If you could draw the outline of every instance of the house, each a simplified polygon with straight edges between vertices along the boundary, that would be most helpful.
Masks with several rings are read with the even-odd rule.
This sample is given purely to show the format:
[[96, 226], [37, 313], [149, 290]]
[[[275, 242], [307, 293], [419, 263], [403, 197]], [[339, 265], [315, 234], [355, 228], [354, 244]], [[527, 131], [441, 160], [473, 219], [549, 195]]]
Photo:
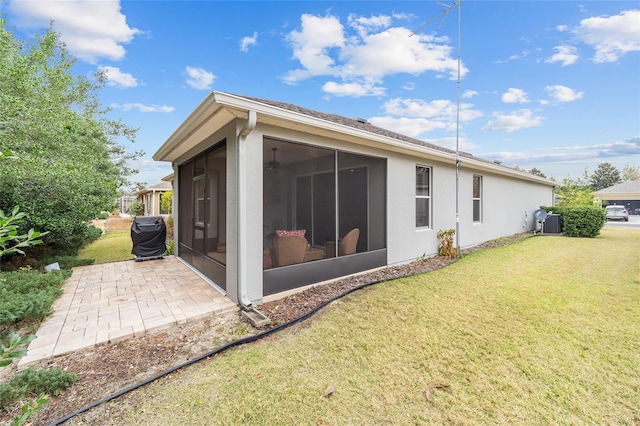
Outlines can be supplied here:
[[118, 209], [120, 214], [127, 214], [129, 211], [129, 209], [133, 203], [134, 202], [138, 200], [137, 196], [122, 196], [117, 199]]
[[[555, 182], [485, 160], [376, 127], [366, 121], [313, 111], [291, 104], [212, 91], [153, 155], [154, 160], [172, 162], [175, 176], [174, 211], [176, 254], [232, 300], [245, 305], [260, 303], [263, 297], [299, 287], [379, 267], [410, 262], [424, 255], [438, 254], [438, 231], [455, 228], [457, 211], [460, 247], [477, 245], [485, 241], [534, 229], [533, 212], [543, 205], [553, 205]], [[456, 180], [456, 159], [461, 173]]]
[[163, 214], [169, 214], [172, 212], [166, 212], [162, 210], [161, 205], [162, 198], [165, 193], [172, 190], [172, 182], [163, 180], [163, 181], [154, 185], [147, 187], [136, 193], [137, 200], [144, 205], [144, 216], [157, 216]]
[[600, 199], [603, 205], [624, 205], [629, 213], [630, 214], [640, 214], [640, 180], [626, 181], [594, 192], [595, 196]]

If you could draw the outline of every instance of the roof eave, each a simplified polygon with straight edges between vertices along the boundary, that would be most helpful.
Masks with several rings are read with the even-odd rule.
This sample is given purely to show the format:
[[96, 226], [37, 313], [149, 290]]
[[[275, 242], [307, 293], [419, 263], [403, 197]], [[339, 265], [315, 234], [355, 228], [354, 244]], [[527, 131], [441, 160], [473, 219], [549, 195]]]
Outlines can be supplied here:
[[[227, 122], [235, 118], [247, 115], [249, 111], [256, 111], [259, 123], [268, 124], [272, 121], [291, 123], [293, 128], [313, 134], [319, 134], [318, 129], [328, 132], [347, 136], [349, 140], [359, 144], [373, 146], [378, 145], [388, 150], [410, 154], [415, 154], [446, 163], [455, 165], [456, 159], [455, 152], [442, 151], [391, 137], [370, 132], [343, 124], [278, 107], [240, 96], [222, 92], [213, 91], [207, 96], [152, 157], [157, 161], [173, 161], [177, 156], [174, 152], [179, 144], [202, 129], [213, 113], [224, 115]], [[553, 181], [496, 164], [490, 162], [464, 156], [458, 156], [462, 167], [467, 167], [478, 170], [483, 170], [503, 175], [514, 176], [527, 180], [556, 187], [557, 183]], [[227, 110], [228, 114], [220, 114], [221, 109]]]

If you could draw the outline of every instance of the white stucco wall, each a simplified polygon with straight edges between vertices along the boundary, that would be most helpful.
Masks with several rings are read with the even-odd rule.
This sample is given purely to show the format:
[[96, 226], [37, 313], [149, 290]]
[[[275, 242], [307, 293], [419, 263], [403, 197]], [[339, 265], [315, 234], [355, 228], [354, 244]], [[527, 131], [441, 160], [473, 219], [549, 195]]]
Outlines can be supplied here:
[[[238, 120], [215, 133], [179, 159], [178, 165], [226, 138], [227, 142], [227, 290], [228, 297], [237, 302], [245, 296], [248, 301], [258, 302], [262, 299], [263, 253], [263, 183], [262, 178], [264, 162], [270, 160], [263, 158], [263, 138], [268, 137], [342, 150], [387, 159], [387, 201], [387, 257], [389, 265], [413, 261], [423, 255], [431, 256], [437, 254], [437, 231], [456, 227], [456, 215], [455, 166], [430, 159], [387, 151], [260, 124], [243, 139], [238, 139], [237, 135], [246, 121]], [[552, 205], [554, 192], [550, 186], [499, 175], [495, 173], [473, 171], [466, 166], [463, 159], [459, 183], [460, 247], [472, 246], [492, 239], [534, 229], [533, 212], [541, 205]], [[431, 167], [431, 228], [415, 228], [415, 181], [416, 165]], [[483, 177], [482, 192], [483, 217], [481, 223], [472, 223], [472, 178], [475, 173]], [[525, 225], [525, 212], [529, 219]]]
[[[438, 230], [456, 229], [456, 199], [455, 166], [408, 156], [389, 156], [387, 165], [388, 196], [388, 219], [387, 230], [388, 264], [411, 262], [423, 255], [431, 256], [437, 254], [439, 242], [437, 235]], [[459, 238], [461, 248], [472, 246], [490, 240], [532, 230], [534, 225], [533, 212], [542, 205], [551, 205], [553, 200], [553, 191], [551, 187], [480, 171], [471, 170], [462, 165], [459, 180]], [[431, 166], [431, 228], [415, 228], [415, 165]], [[473, 223], [473, 174], [482, 175], [482, 222]], [[525, 223], [525, 211], [528, 219]]]

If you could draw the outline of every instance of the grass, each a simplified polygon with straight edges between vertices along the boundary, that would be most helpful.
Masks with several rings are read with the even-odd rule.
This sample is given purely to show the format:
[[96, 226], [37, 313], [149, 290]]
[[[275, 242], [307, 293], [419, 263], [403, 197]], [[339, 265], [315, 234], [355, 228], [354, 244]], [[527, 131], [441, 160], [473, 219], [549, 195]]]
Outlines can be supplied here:
[[78, 258], [83, 258], [94, 259], [96, 264], [106, 263], [132, 259], [135, 257], [131, 254], [132, 244], [130, 231], [110, 231], [102, 236], [97, 240], [84, 247], [78, 254]]
[[[137, 403], [122, 424], [223, 425], [413, 424], [508, 425], [552, 424], [557, 425], [605, 424], [632, 425], [640, 423], [640, 229], [605, 228], [597, 238], [584, 239], [549, 236], [530, 238], [515, 245], [476, 252], [439, 271], [385, 283], [340, 299], [313, 320], [251, 345], [237, 348], [160, 380], [134, 393]], [[336, 389], [329, 397], [324, 394], [329, 385]]]

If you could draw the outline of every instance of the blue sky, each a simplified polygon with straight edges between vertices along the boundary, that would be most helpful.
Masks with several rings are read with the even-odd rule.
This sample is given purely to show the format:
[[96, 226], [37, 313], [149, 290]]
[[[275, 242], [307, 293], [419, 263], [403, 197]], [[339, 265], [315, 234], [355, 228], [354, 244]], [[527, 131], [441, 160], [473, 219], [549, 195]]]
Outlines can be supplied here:
[[[452, 7], [446, 17], [444, 12], [452, 2], [418, 1], [116, 1], [58, 1], [12, 0], [0, 4], [3, 14], [20, 39], [43, 32], [50, 21], [78, 62], [73, 72], [87, 76], [102, 68], [108, 73], [108, 85], [99, 94], [104, 105], [112, 107], [112, 115], [139, 130], [133, 149], [147, 152], [135, 165], [141, 172], [132, 179], [153, 184], [171, 172], [170, 164], [154, 162], [150, 157], [209, 92], [215, 90], [282, 101], [325, 112], [366, 119], [377, 126], [455, 149], [456, 137], [456, 87], [458, 47], [458, 7]], [[502, 161], [504, 165], [538, 169], [559, 181], [568, 176], [578, 179], [587, 168], [591, 174], [601, 162], [609, 162], [618, 168], [640, 166], [640, 1], [493, 1], [467, 0], [461, 5], [460, 48], [461, 65], [459, 149], [487, 159]]]

